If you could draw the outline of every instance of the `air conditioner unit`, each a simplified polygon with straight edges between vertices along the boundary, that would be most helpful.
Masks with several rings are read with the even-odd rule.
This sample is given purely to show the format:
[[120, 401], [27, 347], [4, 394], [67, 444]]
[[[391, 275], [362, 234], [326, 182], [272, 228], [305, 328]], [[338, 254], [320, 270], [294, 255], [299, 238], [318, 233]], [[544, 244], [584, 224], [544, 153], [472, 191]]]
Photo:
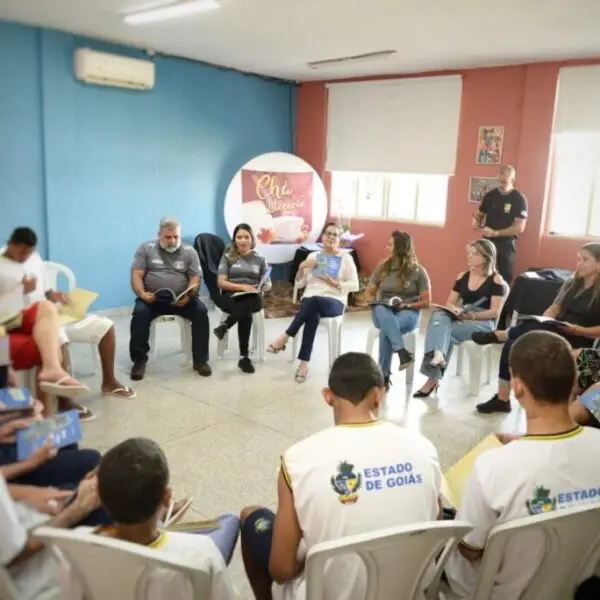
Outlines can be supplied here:
[[93, 84], [143, 90], [152, 89], [155, 82], [155, 66], [154, 62], [94, 51], [88, 48], [77, 48], [74, 54], [74, 69], [76, 78], [92, 85]]

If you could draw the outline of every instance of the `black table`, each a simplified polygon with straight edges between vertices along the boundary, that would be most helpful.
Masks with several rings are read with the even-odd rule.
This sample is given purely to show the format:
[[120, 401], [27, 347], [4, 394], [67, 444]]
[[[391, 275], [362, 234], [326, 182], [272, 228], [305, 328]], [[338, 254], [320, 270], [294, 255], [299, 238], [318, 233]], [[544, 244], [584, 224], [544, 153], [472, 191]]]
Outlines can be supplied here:
[[510, 323], [514, 311], [524, 315], [542, 315], [553, 302], [562, 286], [569, 275], [569, 271], [557, 271], [559, 277], [551, 279], [540, 276], [535, 270], [529, 270], [518, 276], [511, 286], [510, 292], [502, 310], [499, 321], [502, 329]]

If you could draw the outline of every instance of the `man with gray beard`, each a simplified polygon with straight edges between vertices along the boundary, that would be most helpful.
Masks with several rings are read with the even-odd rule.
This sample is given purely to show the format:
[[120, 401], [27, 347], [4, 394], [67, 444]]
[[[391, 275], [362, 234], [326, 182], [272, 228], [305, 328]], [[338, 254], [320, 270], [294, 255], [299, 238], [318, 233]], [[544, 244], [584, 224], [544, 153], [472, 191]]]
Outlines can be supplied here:
[[140, 380], [144, 377], [149, 349], [150, 326], [154, 318], [165, 315], [176, 315], [191, 321], [193, 366], [199, 375], [206, 377], [212, 374], [209, 364], [209, 321], [206, 306], [197, 298], [202, 274], [198, 255], [193, 247], [181, 242], [181, 230], [179, 222], [172, 218], [162, 218], [159, 226], [158, 239], [141, 244], [136, 251], [131, 270], [131, 285], [136, 297], [130, 328], [130, 357], [133, 363], [130, 376], [132, 380]]

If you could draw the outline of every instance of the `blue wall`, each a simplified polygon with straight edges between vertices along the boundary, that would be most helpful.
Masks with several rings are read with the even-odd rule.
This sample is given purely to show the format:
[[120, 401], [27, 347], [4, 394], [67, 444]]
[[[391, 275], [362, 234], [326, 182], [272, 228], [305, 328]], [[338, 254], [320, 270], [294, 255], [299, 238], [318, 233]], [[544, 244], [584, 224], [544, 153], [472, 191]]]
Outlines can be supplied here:
[[179, 59], [156, 57], [156, 88], [146, 92], [89, 86], [74, 80], [72, 64], [74, 48], [83, 46], [136, 56], [136, 51], [81, 39], [61, 32], [41, 30], [0, 22], [0, 241], [4, 240], [15, 226], [28, 225], [35, 229], [40, 239], [40, 252], [46, 258], [69, 265], [75, 271], [78, 286], [99, 291], [98, 309], [130, 304], [129, 269], [135, 246], [155, 236], [160, 216], [173, 215], [182, 222], [184, 239], [192, 239], [199, 232], [212, 232], [226, 236], [222, 203], [230, 178], [251, 157], [269, 151], [292, 151], [294, 125], [295, 87]]

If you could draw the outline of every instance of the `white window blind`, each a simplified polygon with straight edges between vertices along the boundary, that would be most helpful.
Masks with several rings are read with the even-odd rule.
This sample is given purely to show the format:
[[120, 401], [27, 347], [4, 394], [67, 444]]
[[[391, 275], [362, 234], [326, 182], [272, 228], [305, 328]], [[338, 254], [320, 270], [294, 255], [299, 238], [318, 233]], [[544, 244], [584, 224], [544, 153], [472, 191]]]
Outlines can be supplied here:
[[600, 64], [591, 66], [569, 67], [560, 69], [558, 84], [554, 129], [555, 134], [567, 133], [600, 131]]
[[341, 171], [420, 174], [452, 175], [455, 169], [461, 99], [462, 79], [459, 75], [438, 77], [411, 78], [374, 81], [330, 84], [328, 90], [327, 154], [326, 169], [330, 171]]

